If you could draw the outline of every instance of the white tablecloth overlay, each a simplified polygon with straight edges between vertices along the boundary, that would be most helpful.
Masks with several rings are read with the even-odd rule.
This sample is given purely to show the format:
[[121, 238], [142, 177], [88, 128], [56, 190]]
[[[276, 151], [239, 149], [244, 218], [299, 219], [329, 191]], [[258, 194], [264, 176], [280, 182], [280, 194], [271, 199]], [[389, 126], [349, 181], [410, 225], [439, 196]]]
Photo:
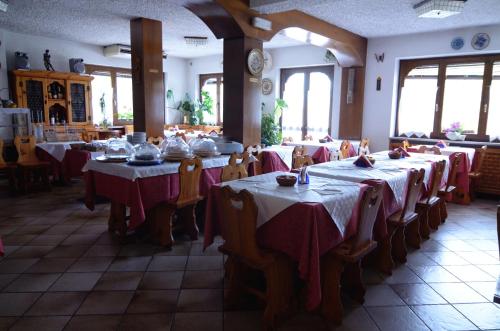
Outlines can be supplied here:
[[321, 203], [326, 209], [342, 235], [343, 235], [352, 215], [352, 212], [359, 198], [360, 189], [359, 185], [349, 182], [344, 181], [327, 179], [319, 177], [310, 176], [310, 184], [304, 185], [296, 185], [292, 187], [280, 187], [274, 178], [278, 175], [291, 173], [275, 172], [270, 173], [238, 180], [222, 183], [223, 186], [228, 185], [233, 189], [238, 192], [243, 189], [245, 189], [252, 193], [258, 209], [257, 227], [261, 226], [285, 209], [296, 203]]
[[77, 144], [86, 143], [83, 141], [72, 141], [68, 142], [48, 142], [40, 143], [36, 144], [36, 146], [42, 149], [52, 156], [57, 160], [60, 162], [62, 162], [64, 158], [66, 151], [66, 150], [71, 149], [71, 144]]
[[394, 166], [380, 165], [375, 164], [375, 168], [366, 168], [358, 167], [353, 164], [353, 158], [340, 161], [334, 161], [323, 163], [317, 165], [309, 166], [309, 174], [316, 176], [354, 182], [362, 182], [371, 179], [376, 179], [385, 180], [393, 192], [399, 206], [403, 207], [403, 196], [405, 192], [405, 186], [407, 181], [408, 175], [407, 171]]
[[[331, 152], [335, 152], [339, 151], [341, 145], [343, 140], [336, 139], [331, 142], [321, 143], [318, 141], [311, 141], [289, 142], [286, 143], [287, 146], [304, 146], [306, 154], [311, 155], [311, 156], [315, 153], [318, 148], [322, 147], [326, 147]], [[350, 141], [356, 153], [358, 152], [360, 141]]]
[[[127, 165], [127, 163], [105, 163], [94, 160], [89, 160], [83, 168], [82, 173], [90, 170], [110, 175], [124, 178], [129, 180], [134, 181], [138, 178], [143, 178], [178, 173], [180, 162], [165, 162], [160, 165], [148, 166], [135, 166]], [[205, 158], [202, 159], [203, 167], [205, 169], [221, 167], [228, 165], [229, 155], [223, 155], [215, 157]]]
[[[452, 146], [448, 146], [444, 148], [440, 148], [440, 150], [441, 154], [445, 156], [449, 156], [455, 153], [465, 153], [467, 156], [469, 160], [469, 166], [471, 166], [475, 155], [475, 151], [477, 151], [473, 148], [468, 147]], [[418, 149], [419, 145], [417, 146], [411, 146]], [[426, 146], [429, 147], [433, 147], [431, 146]], [[470, 172], [470, 167], [469, 170]]]
[[292, 169], [293, 153], [295, 146], [272, 145], [263, 149], [265, 151], [273, 151], [277, 153], [278, 155], [288, 167], [290, 169]]

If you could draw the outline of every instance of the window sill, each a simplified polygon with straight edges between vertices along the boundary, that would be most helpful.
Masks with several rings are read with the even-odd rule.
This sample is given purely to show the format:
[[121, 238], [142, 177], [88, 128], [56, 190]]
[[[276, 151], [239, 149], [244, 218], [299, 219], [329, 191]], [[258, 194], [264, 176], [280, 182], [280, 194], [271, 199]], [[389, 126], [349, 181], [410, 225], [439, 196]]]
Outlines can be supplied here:
[[480, 148], [483, 146], [487, 146], [491, 148], [500, 148], [500, 142], [495, 142], [473, 141], [468, 140], [464, 141], [456, 141], [443, 139], [423, 138], [418, 138], [396, 137], [389, 137], [390, 142], [402, 142], [403, 140], [407, 140], [411, 143], [415, 145], [420, 144], [435, 145], [439, 140], [443, 140], [451, 146], [472, 147], [476, 148]]

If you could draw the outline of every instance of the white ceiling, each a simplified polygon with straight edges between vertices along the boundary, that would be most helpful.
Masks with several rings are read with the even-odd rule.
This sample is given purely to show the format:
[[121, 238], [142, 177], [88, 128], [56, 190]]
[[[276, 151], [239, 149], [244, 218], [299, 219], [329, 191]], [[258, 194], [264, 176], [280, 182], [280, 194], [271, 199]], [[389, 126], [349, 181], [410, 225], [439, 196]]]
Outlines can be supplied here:
[[[182, 6], [187, 0], [10, 0], [7, 13], [0, 12], [0, 28], [23, 33], [59, 38], [103, 46], [117, 43], [130, 44], [129, 21], [135, 17], [145, 17], [163, 21], [163, 36], [164, 48], [169, 55], [189, 58], [222, 53], [222, 42], [216, 39], [202, 21]], [[251, 0], [251, 4], [254, 9], [266, 13], [297, 9], [364, 36], [369, 37], [376, 37], [493, 24], [500, 24], [500, 0], [468, 0], [463, 13], [443, 20], [418, 19], [411, 7], [420, 0]], [[183, 37], [188, 35], [205, 36], [210, 40], [207, 46], [195, 48], [185, 45]], [[278, 34], [271, 42], [264, 45], [268, 48], [273, 48], [297, 45], [300, 43]]]

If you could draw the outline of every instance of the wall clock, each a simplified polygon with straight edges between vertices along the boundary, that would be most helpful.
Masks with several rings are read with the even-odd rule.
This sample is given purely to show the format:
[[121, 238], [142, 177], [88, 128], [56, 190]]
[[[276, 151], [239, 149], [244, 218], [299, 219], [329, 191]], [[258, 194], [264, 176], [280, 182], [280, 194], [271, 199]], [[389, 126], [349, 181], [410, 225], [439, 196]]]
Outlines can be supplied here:
[[252, 49], [249, 53], [247, 59], [247, 64], [249, 72], [253, 75], [256, 76], [261, 74], [264, 68], [264, 58], [263, 53], [261, 50], [257, 49]]
[[268, 95], [272, 93], [273, 88], [273, 84], [272, 80], [268, 78], [264, 78], [263, 80], [262, 78], [262, 92], [264, 95]]
[[490, 41], [490, 36], [486, 33], [478, 33], [474, 35], [471, 41], [471, 44], [474, 49], [479, 50], [485, 49], [489, 45]]
[[461, 49], [464, 46], [465, 42], [463, 38], [461, 37], [456, 37], [451, 41], [451, 45], [452, 49], [457, 50]]

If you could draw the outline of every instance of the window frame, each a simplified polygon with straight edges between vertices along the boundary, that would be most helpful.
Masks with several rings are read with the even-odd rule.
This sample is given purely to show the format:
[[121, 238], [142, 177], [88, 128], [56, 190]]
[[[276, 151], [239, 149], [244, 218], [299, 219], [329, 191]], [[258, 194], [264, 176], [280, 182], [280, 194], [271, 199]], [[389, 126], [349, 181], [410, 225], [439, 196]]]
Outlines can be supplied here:
[[216, 113], [216, 125], [222, 126], [221, 125], [223, 124], [221, 120], [222, 116], [221, 115], [221, 111], [220, 106], [221, 102], [221, 88], [223, 88], [222, 83], [223, 85], [223, 73], [210, 73], [208, 74], [200, 74], [199, 77], [199, 99], [201, 102], [202, 98], [202, 88], [207, 80], [215, 78], [217, 82], [216, 81], [217, 86], [216, 91], [217, 96], [216, 97], [216, 105], [215, 109]]
[[101, 72], [105, 72], [110, 74], [111, 80], [111, 84], [113, 91], [112, 101], [113, 109], [113, 126], [120, 125], [118, 126], [127, 125], [132, 125], [134, 120], [118, 120], [118, 110], [117, 91], [116, 84], [117, 76], [121, 74], [132, 75], [131, 69], [127, 68], [115, 67], [105, 66], [99, 65], [87, 64], [85, 65], [87, 74], [92, 75]]
[[[283, 99], [284, 92], [286, 81], [293, 75], [297, 73], [304, 73], [304, 86], [303, 115], [302, 128], [301, 126], [302, 140], [308, 135], [307, 128], [308, 126], [307, 119], [308, 91], [310, 84], [309, 85], [310, 75], [313, 72], [320, 72], [326, 74], [329, 78], [331, 82], [330, 91], [330, 107], [329, 114], [328, 135], [332, 135], [332, 127], [331, 129], [333, 114], [333, 99], [334, 77], [335, 65], [322, 65], [320, 66], [299, 67], [289, 68], [282, 68], [280, 71], [280, 98]], [[282, 116], [280, 119], [280, 126], [282, 126]]]
[[435, 139], [446, 139], [445, 134], [441, 132], [444, 96], [446, 76], [446, 66], [452, 64], [463, 64], [484, 63], [484, 71], [480, 105], [478, 109], [479, 117], [477, 132], [476, 134], [466, 134], [466, 141], [489, 141], [489, 137], [486, 133], [489, 110], [489, 94], [492, 78], [493, 64], [500, 61], [500, 54], [483, 54], [479, 55], [444, 57], [418, 59], [400, 60], [399, 78], [398, 83], [396, 120], [395, 135], [400, 137], [399, 126], [399, 111], [401, 94], [405, 79], [412, 69], [421, 66], [438, 65], [437, 89], [435, 103], [433, 130], [428, 138]]

